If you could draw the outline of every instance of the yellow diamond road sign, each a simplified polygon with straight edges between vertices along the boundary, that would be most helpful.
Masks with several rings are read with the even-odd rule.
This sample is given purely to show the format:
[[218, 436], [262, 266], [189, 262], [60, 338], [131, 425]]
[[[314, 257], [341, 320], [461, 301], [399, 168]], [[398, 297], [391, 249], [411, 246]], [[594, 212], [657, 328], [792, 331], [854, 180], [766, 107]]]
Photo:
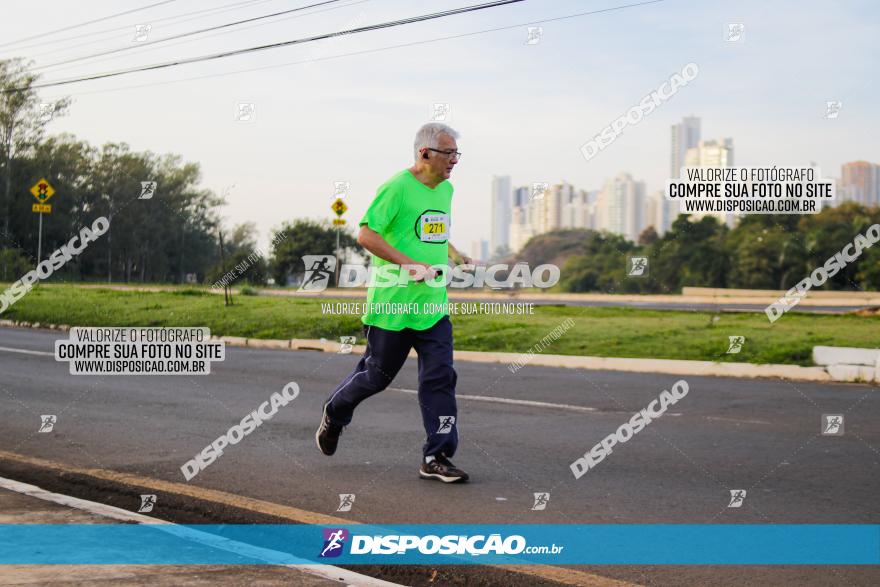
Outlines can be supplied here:
[[55, 191], [46, 179], [42, 178], [29, 190], [35, 198], [41, 203], [45, 203], [50, 198], [54, 195]]
[[346, 205], [342, 199], [337, 198], [333, 204], [332, 203], [331, 208], [336, 214], [336, 215], [341, 217], [346, 211], [348, 209]]

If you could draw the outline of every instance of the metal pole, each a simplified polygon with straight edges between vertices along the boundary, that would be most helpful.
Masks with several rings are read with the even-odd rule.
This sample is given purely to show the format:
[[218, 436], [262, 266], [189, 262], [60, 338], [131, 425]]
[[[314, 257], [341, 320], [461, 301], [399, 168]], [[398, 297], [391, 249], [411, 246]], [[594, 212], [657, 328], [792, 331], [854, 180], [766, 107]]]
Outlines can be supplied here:
[[336, 226], [336, 287], [338, 288], [339, 281], [340, 267], [339, 248], [340, 232], [340, 228], [338, 224]]
[[225, 256], [222, 232], [222, 231], [218, 231], [219, 235], [219, 239], [221, 258], [221, 270], [223, 275], [224, 283], [224, 301], [226, 306], [232, 305], [232, 296], [231, 289], [225, 281], [226, 270], [225, 267]]
[[38, 244], [37, 264], [41, 263], [41, 252], [42, 230], [42, 218], [43, 214], [41, 211], [39, 214]]

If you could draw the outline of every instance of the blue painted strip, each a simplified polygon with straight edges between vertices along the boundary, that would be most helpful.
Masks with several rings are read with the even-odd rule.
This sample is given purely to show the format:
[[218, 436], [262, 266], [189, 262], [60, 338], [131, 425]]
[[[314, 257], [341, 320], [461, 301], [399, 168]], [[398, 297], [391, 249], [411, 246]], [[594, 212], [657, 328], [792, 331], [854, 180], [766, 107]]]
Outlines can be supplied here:
[[333, 527], [314, 525], [140, 525], [126, 524], [70, 525], [0, 525], [0, 564], [419, 564], [562, 564], [807, 565], [880, 565], [880, 525], [427, 525], [358, 525]]

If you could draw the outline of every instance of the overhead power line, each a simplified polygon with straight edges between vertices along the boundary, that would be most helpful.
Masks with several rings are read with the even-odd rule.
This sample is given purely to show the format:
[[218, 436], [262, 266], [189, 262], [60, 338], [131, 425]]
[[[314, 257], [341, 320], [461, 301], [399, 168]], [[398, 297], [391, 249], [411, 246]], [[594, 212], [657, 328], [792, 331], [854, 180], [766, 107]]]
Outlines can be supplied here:
[[48, 31], [35, 35], [0, 44], [0, 47], [16, 44], [21, 42], [39, 38], [56, 33], [86, 26], [107, 20], [149, 9], [158, 6], [171, 3], [178, 0], [163, 0], [163, 1], [137, 8], [92, 20], [63, 27], [59, 29]]
[[[351, 0], [349, 4], [343, 4], [322, 8], [309, 13], [289, 15], [273, 22], [263, 22], [254, 24], [235, 30], [226, 30], [213, 33], [200, 38], [192, 38], [186, 39], [156, 47], [148, 48], [142, 51], [138, 52], [138, 56], [154, 51], [161, 50], [165, 50], [185, 44], [202, 41], [206, 39], [212, 39], [219, 36], [240, 33], [255, 28], [274, 25], [291, 20], [304, 18], [326, 12], [342, 10], [368, 2], [373, 0]], [[124, 56], [111, 56], [91, 61], [88, 65], [93, 65], [126, 57]], [[56, 74], [61, 71], [78, 68], [80, 66], [73, 64], [66, 66], [53, 69], [52, 73]]]
[[145, 47], [173, 40], [219, 30], [293, 13], [324, 5], [336, 3], [342, 0], [326, 0], [317, 3], [264, 15], [241, 20], [174, 35], [151, 41], [138, 43], [137, 45], [130, 45], [85, 56], [70, 59], [50, 64], [32, 68], [34, 71], [108, 55]]
[[[212, 15], [207, 13], [217, 14], [236, 10], [247, 5], [267, 3], [277, 0], [245, 0], [216, 7], [156, 18], [150, 18], [149, 24], [154, 24], [162, 22], [179, 20], [186, 22], [199, 19], [205, 17], [199, 16], [185, 20], [180, 20], [193, 15]], [[30, 48], [52, 46], [69, 41], [92, 37], [106, 33], [111, 33], [123, 31], [130, 31], [134, 25], [130, 24], [117, 27], [104, 29], [62, 38], [54, 37], [50, 39], [41, 39], [40, 42], [21, 46], [11, 50], [17, 51]], [[63, 47], [31, 56], [37, 57], [107, 40], [130, 37], [129, 34], [105, 37]]]
[[469, 37], [489, 33], [519, 28], [603, 13], [610, 12], [662, 2], [666, 0], [646, 0], [641, 2], [616, 6], [584, 12], [502, 26], [435, 38], [397, 44], [351, 52], [315, 58], [262, 66], [253, 67], [231, 71], [200, 75], [184, 78], [104, 89], [72, 93], [73, 96], [100, 94], [118, 91], [147, 88], [229, 76], [240, 74], [331, 60], [381, 52], [396, 49]]
[[[218, 59], [311, 42], [344, 35], [350, 35], [436, 19], [454, 15], [477, 11], [520, 2], [524, 0], [496, 0], [498, 1], [454, 9], [361, 27], [303, 38], [201, 56], [110, 72], [96, 74], [87, 76], [31, 85], [31, 89], [45, 88], [119, 76], [137, 72], [157, 70], [181, 65]], [[24, 90], [26, 88], [11, 88], [2, 91], [6, 93]]]

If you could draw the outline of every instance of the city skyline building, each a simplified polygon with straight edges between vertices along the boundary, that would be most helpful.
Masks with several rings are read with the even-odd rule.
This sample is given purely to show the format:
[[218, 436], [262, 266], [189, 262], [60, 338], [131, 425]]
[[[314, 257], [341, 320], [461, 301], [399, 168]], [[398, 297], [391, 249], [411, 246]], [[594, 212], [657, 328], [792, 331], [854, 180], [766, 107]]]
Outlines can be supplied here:
[[[669, 179], [675, 179], [680, 177], [680, 169], [684, 166], [687, 151], [698, 146], [701, 139], [701, 118], [692, 115], [683, 118], [682, 121], [671, 126], [670, 149], [670, 160]], [[677, 203], [664, 199], [660, 199], [653, 217], [656, 221], [655, 228], [660, 235], [668, 231], [679, 212], [679, 207]]]
[[490, 247], [493, 255], [499, 248], [509, 247], [509, 234], [512, 217], [511, 180], [509, 175], [493, 176], [491, 194], [492, 227], [490, 239]]
[[[735, 166], [733, 138], [725, 138], [721, 140], [701, 140], [696, 147], [688, 149], [685, 156], [685, 167], [700, 167], [723, 168]], [[735, 225], [741, 215], [729, 212], [702, 212], [689, 215], [692, 220], [696, 220], [706, 216], [714, 216], [731, 228]]]
[[864, 161], [855, 161], [846, 163], [841, 166], [841, 175], [838, 185], [838, 191], [836, 202], [852, 201], [867, 206], [875, 206], [880, 205], [880, 165]]
[[637, 241], [639, 233], [645, 228], [646, 203], [644, 182], [636, 180], [628, 173], [621, 172], [616, 176], [606, 181], [599, 195], [597, 206], [597, 225], [599, 229], [621, 235], [632, 241]]

